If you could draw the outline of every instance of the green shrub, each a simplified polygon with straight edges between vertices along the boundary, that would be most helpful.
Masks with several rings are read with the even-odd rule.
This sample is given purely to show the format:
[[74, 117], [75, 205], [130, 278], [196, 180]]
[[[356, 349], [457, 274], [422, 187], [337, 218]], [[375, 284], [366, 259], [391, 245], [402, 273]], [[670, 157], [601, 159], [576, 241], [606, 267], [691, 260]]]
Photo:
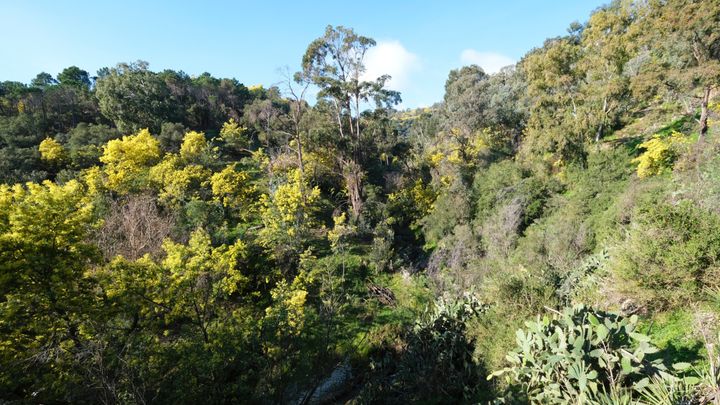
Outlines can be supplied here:
[[518, 316], [526, 317], [541, 312], [545, 306], [554, 306], [558, 303], [553, 286], [547, 278], [545, 273], [540, 271], [532, 271], [521, 266], [520, 268], [497, 273], [488, 278], [482, 287], [482, 297], [483, 301], [503, 308], [504, 312]]
[[[572, 210], [582, 214], [586, 217], [584, 221], [595, 236], [594, 241], [596, 245], [601, 245], [619, 232], [614, 204], [618, 198], [626, 189], [634, 171], [634, 167], [630, 163], [630, 155], [623, 147], [618, 149], [602, 150], [589, 154], [586, 167], [575, 165], [568, 168], [567, 175], [568, 192], [563, 196], [567, 199], [566, 204]], [[563, 216], [567, 209], [561, 206], [559, 215]], [[595, 250], [595, 246], [590, 246], [591, 250]]]
[[720, 232], [720, 219], [717, 215], [699, 208], [687, 201], [676, 204], [645, 205], [641, 210], [637, 223], [632, 226], [627, 239], [620, 248], [614, 268], [617, 273], [624, 282], [623, 288], [652, 307], [661, 307], [685, 304], [689, 301], [696, 300], [703, 288], [718, 286], [720, 273]]
[[537, 219], [543, 215], [547, 202], [551, 196], [561, 190], [561, 185], [557, 180], [551, 177], [534, 176], [511, 161], [504, 161], [489, 167], [486, 171], [477, 174], [473, 186], [473, 193], [475, 197], [475, 219], [479, 224], [484, 222], [501, 207], [505, 206], [514, 202], [520, 205], [518, 233], [521, 233]]
[[461, 181], [456, 180], [446, 187], [442, 189], [434, 203], [430, 213], [419, 221], [421, 225], [426, 242], [426, 248], [434, 248], [440, 240], [452, 233], [456, 225], [468, 223], [471, 217], [471, 211], [469, 193], [466, 186]]
[[492, 370], [503, 366], [506, 353], [514, 347], [514, 332], [523, 325], [525, 320], [542, 311], [545, 306], [556, 306], [558, 303], [555, 291], [543, 272], [521, 268], [499, 269], [489, 274], [482, 283], [480, 291], [481, 300], [491, 305], [483, 315], [470, 325], [469, 329], [476, 342], [475, 353], [476, 357], [482, 359]]

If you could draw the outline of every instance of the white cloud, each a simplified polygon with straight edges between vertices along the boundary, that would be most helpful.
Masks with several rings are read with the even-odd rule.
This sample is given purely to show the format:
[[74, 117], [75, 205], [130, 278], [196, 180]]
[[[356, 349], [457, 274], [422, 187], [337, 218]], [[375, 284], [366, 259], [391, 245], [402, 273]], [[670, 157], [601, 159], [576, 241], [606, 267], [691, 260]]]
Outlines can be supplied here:
[[462, 52], [460, 58], [463, 64], [467, 65], [472, 64], [480, 65], [485, 72], [490, 74], [499, 72], [501, 68], [509, 65], [513, 65], [515, 61], [509, 57], [495, 52], [481, 52], [471, 49], [467, 49]]
[[391, 89], [401, 91], [409, 88], [412, 74], [421, 68], [419, 57], [405, 48], [399, 41], [379, 41], [376, 46], [370, 49], [365, 56], [365, 66], [366, 70], [361, 78], [364, 80], [374, 80], [380, 76], [387, 74], [391, 76], [390, 80], [387, 87]]

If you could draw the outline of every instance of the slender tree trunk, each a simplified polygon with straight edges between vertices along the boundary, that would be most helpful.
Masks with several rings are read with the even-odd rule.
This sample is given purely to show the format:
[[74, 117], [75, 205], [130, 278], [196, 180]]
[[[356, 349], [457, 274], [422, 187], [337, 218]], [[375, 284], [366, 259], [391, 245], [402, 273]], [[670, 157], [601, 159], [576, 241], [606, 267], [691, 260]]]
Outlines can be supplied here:
[[359, 107], [360, 101], [360, 97], [359, 93], [356, 93], [355, 96], [356, 112], [357, 116], [356, 123], [356, 136], [358, 144], [357, 147], [359, 147], [360, 137], [360, 105]]
[[344, 170], [344, 177], [348, 194], [348, 197], [352, 212], [353, 218], [357, 219], [361, 212], [363, 204], [362, 197], [362, 173], [358, 164], [354, 161], [350, 161], [346, 166]]
[[[351, 146], [350, 147], [350, 158], [344, 170], [344, 176], [353, 218], [356, 219], [360, 216], [363, 204], [362, 195], [362, 180], [363, 175], [361, 165], [359, 164], [360, 158], [360, 128], [359, 97], [356, 92], [354, 100], [350, 99], [346, 99], [346, 106], [348, 113]], [[353, 101], [354, 101], [357, 115], [353, 121]]]
[[708, 117], [708, 107], [710, 96], [711, 91], [711, 87], [707, 86], [704, 91], [704, 94], [701, 103], [700, 128], [700, 139], [704, 138], [707, 132], [708, 128], [708, 123], [707, 125]]
[[300, 183], [300, 190], [303, 203], [307, 202], [305, 187], [305, 180], [306, 182], [304, 167], [302, 148], [301, 136], [299, 132], [297, 132], [296, 137], [298, 145], [297, 144], [298, 165], [302, 181]]
[[351, 105], [349, 99], [346, 103], [346, 108], [348, 115], [348, 121], [350, 136], [351, 140], [354, 140], [357, 136], [354, 129], [353, 117]]
[[342, 113], [341, 108], [339, 102], [335, 99], [333, 99], [335, 106], [336, 113], [335, 116], [340, 134], [341, 138], [344, 138], [345, 136], [343, 129], [342, 120]]
[[597, 130], [595, 138], [595, 142], [598, 143], [601, 139], [603, 137], [604, 131], [604, 124], [608, 114], [608, 101], [606, 96], [603, 101], [603, 107], [602, 114], [603, 112], [602, 120]]
[[511, 143], [512, 153], [515, 154], [519, 151], [521, 138], [522, 134], [522, 130], [517, 129], [513, 129], [512, 134]]
[[299, 133], [298, 133], [296, 138], [298, 144], [297, 149], [298, 161], [299, 169], [304, 179], [304, 168], [303, 155], [301, 137]]
[[302, 115], [302, 110], [301, 100], [297, 99], [295, 102], [293, 118], [295, 132], [295, 136], [297, 143], [298, 167], [304, 179], [304, 167], [302, 146], [301, 125], [300, 123]]

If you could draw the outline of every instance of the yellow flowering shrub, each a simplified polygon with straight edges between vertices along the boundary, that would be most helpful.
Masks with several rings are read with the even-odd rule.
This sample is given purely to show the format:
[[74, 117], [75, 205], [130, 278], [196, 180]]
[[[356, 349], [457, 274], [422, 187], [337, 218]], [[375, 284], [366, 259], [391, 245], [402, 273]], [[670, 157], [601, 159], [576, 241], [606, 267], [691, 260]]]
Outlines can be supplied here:
[[306, 151], [304, 154], [305, 173], [312, 173], [316, 178], [320, 176], [330, 176], [334, 175], [333, 169], [335, 166], [334, 158], [331, 153], [323, 153], [320, 151]]
[[[5, 275], [11, 275], [14, 279], [23, 281], [16, 293], [34, 291], [44, 295], [46, 290], [39, 288], [37, 280], [52, 281], [69, 289], [60, 288], [55, 292], [64, 296], [69, 294], [88, 263], [98, 257], [95, 247], [89, 243], [87, 238], [89, 231], [98, 224], [93, 214], [94, 205], [86, 198], [86, 190], [80, 182], [73, 180], [61, 185], [46, 180], [40, 184], [36, 183], [17, 184], [13, 186], [0, 185], [0, 261]], [[32, 305], [46, 305], [35, 300]]]
[[[48, 338], [58, 340], [52, 344], [60, 350], [76, 348], [66, 334], [56, 332], [68, 330], [66, 319], [79, 319], [85, 304], [95, 298], [85, 275], [91, 265], [98, 263], [100, 258], [96, 247], [90, 241], [91, 231], [98, 223], [93, 214], [93, 204], [87, 200], [84, 187], [75, 179], [61, 185], [52, 182], [17, 184], [13, 186], [0, 185], [0, 289], [2, 296], [0, 303], [0, 358], [3, 364], [2, 374], [9, 363], [26, 361], [29, 352], [48, 344]], [[78, 327], [77, 332], [82, 340], [85, 331]], [[20, 325], [17, 329], [7, 327], [12, 325]]]
[[457, 165], [463, 163], [463, 159], [461, 157], [459, 149], [455, 149], [450, 152], [447, 157], [447, 161], [452, 164]]
[[687, 143], [687, 138], [682, 134], [674, 130], [669, 136], [663, 137], [656, 135], [638, 146], [646, 150], [641, 155], [631, 161], [638, 164], [637, 169], [638, 177], [647, 177], [663, 173], [671, 169], [673, 163], [677, 157], [679, 151], [679, 147]]
[[440, 132], [438, 135], [439, 143], [429, 148], [425, 153], [426, 159], [431, 167], [435, 168], [439, 168], [443, 160], [453, 166], [472, 166], [477, 163], [477, 159], [481, 154], [489, 149], [489, 145], [486, 138], [492, 138], [493, 134], [488, 130], [479, 131], [469, 135], [465, 135], [459, 128], [454, 128], [447, 132]]
[[442, 152], [436, 151], [438, 152], [431, 153], [429, 157], [430, 165], [433, 167], [438, 167], [440, 163], [441, 163], [445, 156]]
[[136, 134], [109, 141], [104, 147], [103, 155], [100, 157], [100, 161], [105, 164], [104, 169], [107, 179], [107, 187], [112, 190], [123, 193], [136, 190], [146, 185], [149, 168], [159, 160], [161, 156], [160, 144], [150, 133], [146, 128]]
[[82, 179], [88, 190], [88, 195], [94, 196], [104, 191], [105, 189], [105, 181], [103, 172], [100, 167], [96, 166], [87, 169], [82, 172]]
[[249, 141], [248, 137], [245, 133], [246, 129], [245, 127], [240, 126], [238, 122], [231, 118], [230, 120], [224, 123], [220, 131], [220, 140], [232, 148], [239, 151], [248, 147]]
[[254, 201], [257, 190], [256, 186], [250, 184], [250, 177], [248, 173], [238, 170], [237, 164], [230, 164], [220, 171], [212, 175], [210, 182], [213, 195], [215, 200], [220, 202], [225, 208], [242, 209], [241, 215], [246, 216], [256, 201]]
[[[242, 273], [238, 266], [238, 261], [247, 255], [247, 247], [242, 241], [238, 241], [231, 245], [222, 245], [218, 247], [213, 247], [208, 233], [200, 228], [192, 233], [187, 245], [178, 244], [167, 239], [162, 246], [166, 253], [166, 257], [161, 265], [170, 272], [170, 286], [188, 291], [183, 295], [191, 296], [196, 293], [200, 297], [206, 293], [218, 298], [232, 294], [247, 281], [247, 277]], [[199, 281], [207, 283], [203, 286], [206, 291], [198, 291]]]
[[285, 183], [279, 185], [271, 194], [263, 194], [259, 199], [260, 210], [263, 226], [259, 234], [259, 240], [260, 244], [273, 251], [273, 255], [278, 259], [288, 259], [294, 257], [302, 251], [302, 245], [307, 239], [310, 229], [317, 225], [314, 217], [320, 197], [320, 189], [316, 187], [310, 187], [303, 179], [300, 170], [296, 169], [290, 172]]
[[270, 164], [270, 159], [268, 155], [267, 156], [262, 148], [258, 148], [256, 151], [252, 152], [251, 158], [255, 165], [262, 170], [264, 170], [268, 168]]
[[208, 151], [209, 146], [204, 134], [195, 131], [191, 131], [186, 133], [180, 148], [180, 157], [187, 161], [192, 161], [199, 158]]
[[163, 202], [172, 204], [187, 201], [194, 197], [198, 197], [203, 190], [209, 185], [209, 180], [212, 173], [210, 170], [202, 166], [195, 164], [182, 165], [180, 158], [176, 155], [167, 155], [160, 163], [150, 169], [149, 173], [149, 177], [156, 186], [160, 189], [159, 198]]
[[61, 144], [52, 138], [47, 137], [41, 142], [39, 146], [39, 150], [42, 160], [52, 162], [58, 162], [64, 160], [66, 156], [65, 150]]
[[271, 292], [273, 301], [273, 305], [266, 308], [264, 323], [271, 323], [277, 337], [297, 336], [301, 333], [305, 323], [305, 306], [307, 298], [307, 291], [299, 288], [294, 288], [282, 279]]
[[162, 200], [179, 202], [180, 201], [186, 201], [199, 196], [209, 185], [209, 179], [212, 172], [200, 165], [188, 165], [174, 172], [172, 176], [166, 178], [166, 182], [163, 185], [159, 198]]
[[710, 110], [718, 114], [720, 114], [720, 102], [713, 102], [715, 103], [710, 103], [708, 107], [709, 109]]
[[[261, 197], [262, 211], [262, 216], [265, 221], [265, 228], [273, 232], [284, 232], [291, 236], [295, 234], [298, 228], [311, 219], [311, 215], [314, 210], [315, 203], [319, 200], [320, 194], [319, 188], [315, 187], [309, 188], [302, 177], [300, 171], [296, 169], [289, 173], [288, 180], [285, 184], [280, 184], [272, 195], [264, 195]], [[303, 198], [303, 189], [305, 195]]]
[[333, 229], [328, 231], [327, 237], [333, 250], [340, 252], [344, 251], [346, 243], [346, 239], [356, 231], [356, 227], [347, 223], [347, 217], [345, 212], [333, 217], [334, 225]]
[[434, 207], [434, 203], [437, 197], [437, 193], [429, 186], [425, 186], [421, 179], [417, 179], [411, 190], [412, 197], [415, 204], [423, 217], [431, 212]]

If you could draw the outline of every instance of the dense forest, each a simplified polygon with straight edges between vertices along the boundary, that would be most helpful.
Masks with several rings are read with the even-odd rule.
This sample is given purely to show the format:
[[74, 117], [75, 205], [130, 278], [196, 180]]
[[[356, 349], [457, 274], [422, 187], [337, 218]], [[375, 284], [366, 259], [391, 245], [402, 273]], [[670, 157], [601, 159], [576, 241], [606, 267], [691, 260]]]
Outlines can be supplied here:
[[328, 26], [275, 87], [246, 86], [236, 79], [151, 70], [147, 62], [120, 63], [92, 74], [74, 65], [55, 75], [40, 73], [29, 83], [0, 81], [0, 403], [459, 403], [720, 404], [720, 0], [616, 0], [527, 54], [517, 64], [490, 75], [474, 64], [448, 72], [444, 99], [431, 107], [398, 111], [401, 94], [388, 88], [388, 75], [365, 81], [364, 55], [376, 42], [344, 26]]

